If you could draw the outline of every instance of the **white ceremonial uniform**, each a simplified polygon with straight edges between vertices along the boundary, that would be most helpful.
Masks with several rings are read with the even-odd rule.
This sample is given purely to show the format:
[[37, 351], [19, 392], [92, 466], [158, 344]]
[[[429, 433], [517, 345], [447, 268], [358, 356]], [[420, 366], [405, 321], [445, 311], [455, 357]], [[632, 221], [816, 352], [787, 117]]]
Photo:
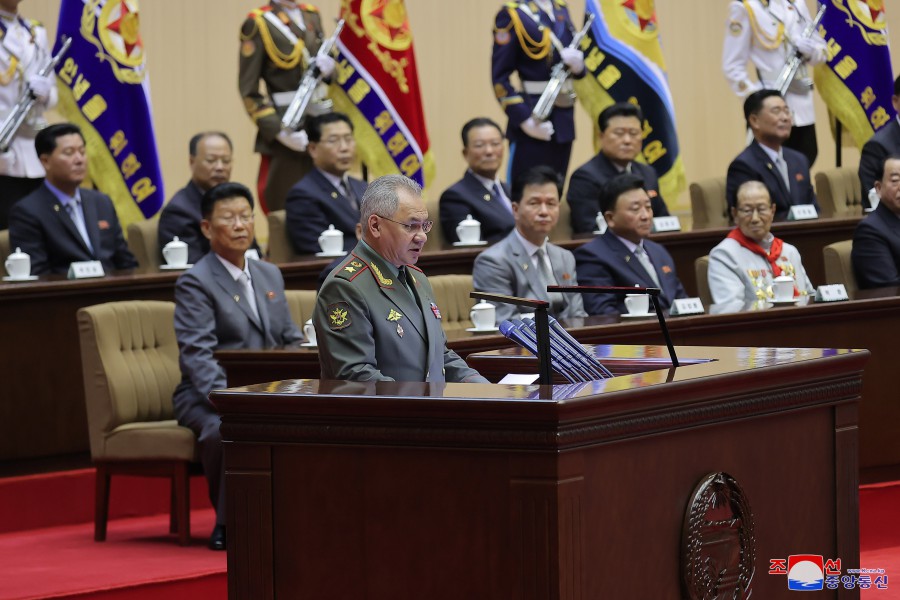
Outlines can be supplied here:
[[[768, 261], [762, 256], [752, 252], [733, 239], [726, 238], [711, 250], [709, 257], [708, 282], [714, 305], [735, 302], [749, 302], [774, 298], [772, 285], [773, 275]], [[801, 295], [808, 294], [815, 294], [815, 289], [809, 280], [802, 263], [799, 251], [794, 246], [783, 242], [782, 254], [776, 262], [781, 269], [783, 275], [792, 275], [795, 280], [795, 286]]]
[[[37, 22], [5, 13], [0, 13], [4, 30], [0, 42], [0, 119], [5, 119], [17, 103], [28, 77], [36, 74], [51, 56], [45, 28]], [[46, 103], [38, 100], [13, 139], [8, 152], [0, 155], [0, 175], [27, 178], [41, 178], [46, 174], [35, 152], [34, 139], [37, 131], [46, 126], [43, 116], [44, 111], [57, 105], [57, 90], [53, 85]]]
[[[722, 63], [725, 76], [734, 91], [742, 98], [762, 88], [774, 89], [774, 84], [795, 47], [788, 41], [801, 39], [803, 30], [812, 19], [804, 0], [731, 0], [729, 7], [729, 16], [724, 39]], [[794, 114], [793, 125], [800, 127], [814, 124], [815, 118], [812, 89], [801, 90], [797, 79], [811, 77], [813, 73], [807, 73], [806, 66], [819, 64], [827, 60], [826, 43], [817, 32], [811, 38], [815, 50], [797, 72], [793, 86], [789, 89], [785, 99]], [[747, 69], [748, 61], [755, 66], [761, 82], [751, 79]]]

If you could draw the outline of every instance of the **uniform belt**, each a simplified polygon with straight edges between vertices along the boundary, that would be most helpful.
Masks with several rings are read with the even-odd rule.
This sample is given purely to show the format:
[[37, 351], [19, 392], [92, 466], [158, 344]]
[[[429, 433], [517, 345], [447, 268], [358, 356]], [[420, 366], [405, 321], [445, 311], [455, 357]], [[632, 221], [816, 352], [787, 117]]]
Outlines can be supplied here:
[[[575, 96], [572, 84], [571, 79], [567, 79], [563, 84], [562, 89], [556, 99], [554, 106], [561, 108], [571, 108], [574, 104], [574, 100]], [[533, 95], [541, 95], [549, 83], [549, 81], [527, 81], [522, 81], [523, 90], [526, 94]]]
[[271, 97], [273, 103], [276, 107], [283, 108], [289, 106], [295, 95], [296, 91], [286, 91], [272, 94]]

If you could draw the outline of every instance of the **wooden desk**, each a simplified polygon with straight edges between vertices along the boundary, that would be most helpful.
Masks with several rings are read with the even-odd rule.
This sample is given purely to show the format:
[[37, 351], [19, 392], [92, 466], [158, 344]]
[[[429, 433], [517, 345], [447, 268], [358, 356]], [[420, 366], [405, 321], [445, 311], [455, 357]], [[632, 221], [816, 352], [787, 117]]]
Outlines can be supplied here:
[[[278, 597], [427, 599], [502, 598], [537, 600], [564, 598], [681, 598], [682, 547], [694, 548], [721, 568], [742, 554], [737, 544], [753, 521], [753, 597], [791, 600], [784, 576], [767, 575], [768, 560], [806, 551], [842, 559], [842, 568], [856, 568], [859, 557], [856, 413], [865, 351], [682, 347], [679, 354], [712, 362], [621, 376], [579, 389], [563, 386], [506, 386], [473, 384], [373, 383], [297, 380], [213, 392], [211, 399], [223, 415], [226, 467], [229, 599], [265, 600]], [[735, 478], [749, 504], [735, 514], [734, 496], [692, 505], [693, 490], [707, 474], [723, 472]], [[712, 504], [717, 508], [704, 519], [741, 518], [731, 527], [685, 526], [685, 514], [704, 514]], [[614, 351], [630, 357], [665, 353], [661, 348], [619, 347]], [[822, 591], [826, 598], [859, 599], [858, 590]]]

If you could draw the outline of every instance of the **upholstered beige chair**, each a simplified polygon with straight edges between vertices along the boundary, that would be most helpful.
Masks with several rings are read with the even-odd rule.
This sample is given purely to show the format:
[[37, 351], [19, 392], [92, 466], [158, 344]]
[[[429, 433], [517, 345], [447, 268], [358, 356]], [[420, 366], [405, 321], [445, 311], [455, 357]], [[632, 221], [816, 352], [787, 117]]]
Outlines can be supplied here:
[[4, 276], [8, 275], [5, 269], [5, 261], [11, 252], [9, 237], [9, 230], [0, 230], [0, 276]]
[[559, 219], [557, 224], [551, 232], [549, 237], [551, 241], [557, 243], [561, 241], [571, 240], [573, 232], [571, 224], [570, 207], [569, 202], [565, 199], [560, 202], [559, 211]]
[[442, 314], [442, 326], [445, 331], [460, 330], [472, 327], [469, 314], [476, 301], [469, 297], [470, 292], [474, 291], [472, 275], [455, 275], [440, 275], [427, 278], [433, 287], [436, 302]]
[[815, 176], [815, 185], [817, 198], [822, 212], [821, 217], [849, 217], [862, 215], [862, 195], [861, 184], [856, 170], [843, 167], [819, 171]]
[[709, 256], [705, 255], [695, 259], [695, 272], [698, 294], [704, 306], [707, 311], [712, 302], [711, 292], [708, 281]]
[[826, 245], [823, 249], [823, 255], [826, 280], [824, 284], [836, 284], [840, 283], [844, 285], [850, 299], [854, 299], [858, 288], [851, 260], [852, 240], [847, 240]]
[[314, 310], [317, 292], [313, 290], [285, 290], [285, 294], [291, 316], [295, 323], [301, 330], [307, 320], [311, 318]]
[[270, 261], [277, 264], [294, 262], [300, 259], [300, 255], [296, 254], [287, 233], [286, 216], [286, 210], [277, 210], [269, 213], [267, 217], [269, 230], [268, 253], [268, 257]]
[[689, 187], [691, 203], [693, 228], [698, 229], [721, 227], [727, 227], [729, 223], [729, 218], [726, 195], [726, 177], [719, 177], [691, 183]]
[[158, 218], [131, 222], [127, 227], [128, 238], [127, 242], [129, 249], [136, 258], [139, 265], [135, 273], [154, 273], [160, 271], [161, 257], [161, 251], [158, 240]]
[[189, 509], [190, 505], [189, 476], [196, 458], [194, 433], [189, 429], [178, 425], [173, 416], [172, 394], [180, 379], [179, 356], [173, 321], [174, 303], [159, 301], [124, 301], [96, 305], [80, 309], [77, 314], [92, 460], [96, 468], [95, 541], [104, 541], [106, 534], [111, 475], [133, 475], [167, 477], [172, 481], [170, 532], [177, 532], [180, 545], [187, 545], [190, 540]]
[[424, 250], [430, 252], [438, 252], [442, 250], [447, 241], [441, 226], [439, 215], [439, 193], [429, 193], [425, 201], [426, 208], [428, 211], [429, 217], [434, 223], [432, 230], [427, 235], [428, 238], [425, 245]]

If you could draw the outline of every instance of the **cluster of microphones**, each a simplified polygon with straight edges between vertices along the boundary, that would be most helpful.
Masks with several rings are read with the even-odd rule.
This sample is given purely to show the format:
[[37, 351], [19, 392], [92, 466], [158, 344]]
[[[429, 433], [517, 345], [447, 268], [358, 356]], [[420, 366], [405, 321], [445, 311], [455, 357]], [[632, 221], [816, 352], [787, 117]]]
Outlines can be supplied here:
[[[571, 383], [586, 382], [613, 377], [612, 373], [601, 364], [552, 317], [548, 315], [550, 338], [551, 368]], [[536, 324], [532, 318], [505, 320], [500, 324], [499, 329], [502, 334], [537, 356], [539, 356], [538, 350]]]

